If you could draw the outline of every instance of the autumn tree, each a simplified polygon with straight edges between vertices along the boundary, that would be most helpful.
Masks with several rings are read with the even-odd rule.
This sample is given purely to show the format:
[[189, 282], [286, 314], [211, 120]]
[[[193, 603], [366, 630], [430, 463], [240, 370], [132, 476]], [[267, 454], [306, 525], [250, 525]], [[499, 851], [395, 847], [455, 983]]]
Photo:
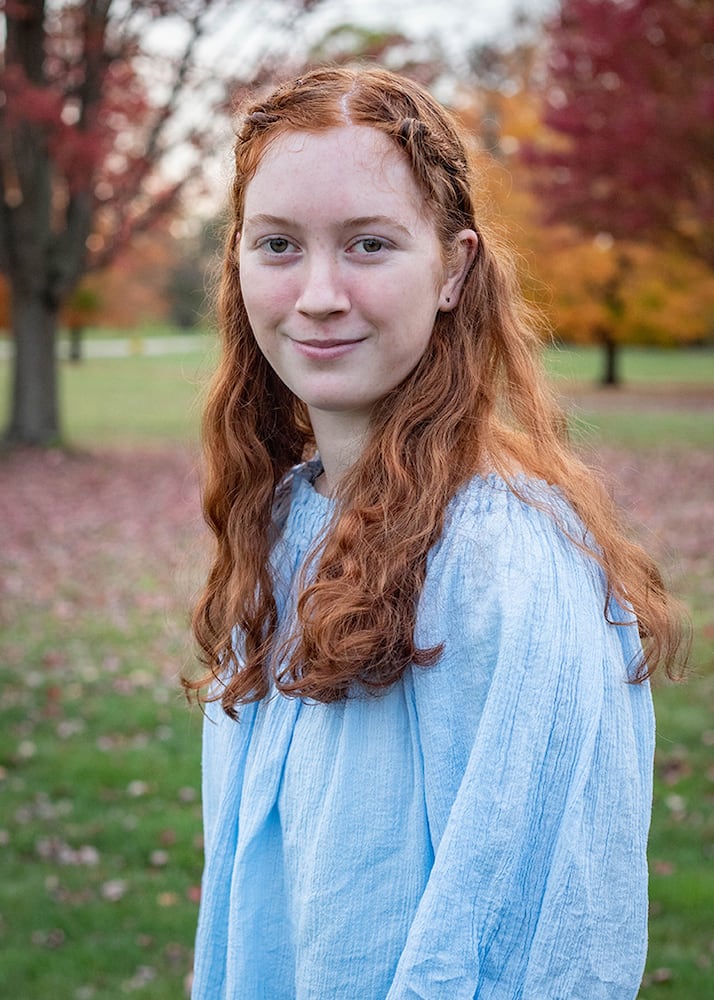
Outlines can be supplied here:
[[91, 271], [86, 274], [61, 311], [60, 326], [68, 330], [71, 350], [73, 326], [108, 327], [115, 330], [135, 330], [138, 323], [161, 326], [170, 323], [170, 307], [167, 291], [168, 278], [180, 257], [182, 221], [167, 217], [132, 238], [130, 246], [118, 256], [111, 266], [101, 271]]
[[714, 0], [561, 0], [560, 9], [547, 31], [547, 61], [543, 82], [544, 120], [550, 140], [526, 147], [527, 162], [536, 170], [535, 186], [548, 223], [565, 223], [584, 234], [612, 242], [610, 272], [602, 284], [593, 289], [610, 312], [610, 320], [598, 330], [608, 358], [605, 381], [616, 382], [617, 323], [623, 306], [623, 290], [633, 263], [626, 244], [649, 242], [670, 246], [714, 266], [714, 45]]
[[177, 242], [175, 259], [166, 271], [164, 291], [167, 299], [170, 319], [175, 326], [185, 329], [195, 328], [211, 319], [211, 291], [216, 287], [221, 261], [220, 251], [227, 226], [224, 212], [218, 216], [206, 219], [197, 231], [190, 232]]
[[[200, 65], [201, 44], [220, 19], [250, 4], [211, 0], [0, 0], [5, 26], [4, 58], [0, 64], [0, 270], [6, 275], [11, 292], [11, 323], [15, 349], [10, 421], [5, 437], [12, 442], [46, 444], [62, 436], [57, 400], [56, 335], [58, 314], [88, 268], [106, 266], [134, 234], [147, 229], [174, 207], [187, 186], [201, 176], [204, 157], [216, 147], [220, 114], [230, 103], [230, 94], [276, 68], [268, 57], [251, 64], [237, 46], [235, 64], [242, 68], [232, 79], [219, 79], [214, 66]], [[317, 5], [317, 0], [284, 0], [270, 9], [281, 13], [283, 27]]]

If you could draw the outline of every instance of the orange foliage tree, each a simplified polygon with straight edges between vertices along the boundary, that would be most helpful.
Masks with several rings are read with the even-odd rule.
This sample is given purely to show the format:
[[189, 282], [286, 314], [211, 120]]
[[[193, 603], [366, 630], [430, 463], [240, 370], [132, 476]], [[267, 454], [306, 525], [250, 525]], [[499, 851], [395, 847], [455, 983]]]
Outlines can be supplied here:
[[543, 195], [535, 189], [533, 160], [522, 152], [543, 143], [542, 45], [531, 34], [526, 43], [501, 50], [487, 45], [473, 53], [474, 84], [460, 92], [457, 103], [462, 120], [477, 139], [484, 211], [506, 221], [508, 239], [521, 255], [523, 280], [529, 297], [543, 309], [557, 337], [571, 342], [606, 345], [603, 383], [618, 377], [611, 367], [619, 343], [670, 346], [699, 342], [710, 336], [714, 325], [714, 273], [673, 241], [662, 245], [663, 240], [615, 241], [609, 234], [545, 219]]
[[[641, 314], [658, 301], [672, 325], [668, 340], [697, 338], [696, 322], [684, 322], [680, 287], [689, 283], [704, 303], [710, 301], [711, 279], [704, 268], [684, 260], [688, 257], [714, 266], [714, 49], [710, 43], [714, 29], [714, 1], [698, 0], [561, 0], [558, 12], [548, 26], [541, 82], [543, 134], [525, 146], [525, 158], [533, 173], [533, 186], [546, 223], [581, 233], [586, 245], [579, 255], [586, 289], [597, 302], [598, 317], [590, 328], [605, 349], [606, 362], [603, 382], [617, 384], [617, 348], [624, 340], [661, 339]], [[671, 301], [661, 290], [671, 284]], [[699, 308], [706, 323], [712, 312]]]

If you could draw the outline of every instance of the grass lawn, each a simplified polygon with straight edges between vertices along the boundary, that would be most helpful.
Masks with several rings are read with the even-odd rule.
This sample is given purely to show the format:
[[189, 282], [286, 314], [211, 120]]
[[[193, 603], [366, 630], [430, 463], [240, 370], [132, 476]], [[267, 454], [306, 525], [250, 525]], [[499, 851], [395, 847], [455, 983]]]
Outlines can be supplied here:
[[199, 775], [198, 770], [199, 718], [188, 711], [169, 678], [156, 679], [156, 663], [171, 652], [161, 631], [166, 627], [132, 611], [122, 627], [96, 616], [72, 616], [61, 627], [50, 609], [43, 614], [36, 609], [7, 627], [2, 642], [4, 681], [0, 700], [4, 876], [0, 890], [0, 974], [5, 996], [23, 998], [114, 998], [130, 991], [157, 1000], [181, 997], [190, 965], [201, 868]]
[[197, 438], [201, 392], [206, 379], [206, 360], [200, 356], [189, 355], [184, 357], [163, 357], [100, 359], [87, 360], [80, 365], [63, 365], [61, 387], [67, 438], [71, 443], [83, 446], [118, 445], [123, 447], [140, 446], [148, 441], [155, 443], [178, 441], [189, 443]]
[[[4, 993], [19, 1000], [113, 1000], [127, 994], [158, 1000], [186, 997], [202, 863], [199, 783], [200, 713], [185, 706], [177, 675], [191, 658], [186, 611], [201, 577], [201, 530], [196, 473], [198, 403], [210, 361], [193, 356], [94, 360], [61, 369], [66, 435], [73, 451], [0, 455], [0, 796], [0, 848], [4, 863], [0, 891], [0, 980]], [[619, 485], [621, 499], [647, 527], [649, 539], [691, 607], [696, 632], [690, 679], [684, 685], [657, 683], [658, 744], [651, 849], [651, 947], [640, 1000], [704, 1000], [711, 995], [714, 897], [714, 600], [714, 458], [714, 352], [624, 352], [625, 390], [603, 391], [592, 385], [600, 364], [597, 352], [552, 350], [545, 356], [558, 389], [573, 411], [573, 433], [589, 445]], [[5, 410], [9, 372], [0, 365], [0, 406]]]
[[112, 1000], [129, 992], [158, 1000], [182, 998], [191, 964], [202, 861], [200, 810], [200, 712], [187, 708], [177, 677], [190, 658], [186, 609], [197, 580], [199, 520], [193, 459], [188, 448], [156, 444], [150, 451], [122, 450], [28, 453], [0, 457], [0, 661], [4, 670], [0, 698], [0, 839], [4, 876], [0, 884], [0, 993], [28, 1000], [57, 996], [58, 1000]]
[[711, 418], [714, 405], [714, 350], [695, 349], [679, 351], [627, 348], [621, 350], [622, 387], [605, 389], [597, 384], [603, 362], [597, 349], [554, 347], [545, 350], [545, 363], [570, 415], [570, 425], [574, 440], [586, 443], [602, 443], [639, 449], [693, 447], [710, 448], [714, 443], [714, 422]]
[[[699, 383], [714, 384], [714, 352], [711, 348], [669, 349], [624, 347], [620, 350], [622, 382], [626, 384]], [[546, 363], [550, 372], [558, 378], [596, 383], [603, 369], [602, 352], [595, 348], [564, 345], [548, 347], [545, 352]]]

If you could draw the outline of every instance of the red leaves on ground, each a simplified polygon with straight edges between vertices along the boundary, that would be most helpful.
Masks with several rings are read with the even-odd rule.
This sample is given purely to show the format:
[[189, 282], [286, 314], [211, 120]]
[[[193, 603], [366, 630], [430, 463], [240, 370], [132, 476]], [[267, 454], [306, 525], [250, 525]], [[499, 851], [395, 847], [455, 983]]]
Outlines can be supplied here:
[[[72, 454], [24, 450], [7, 456], [0, 462], [0, 603], [7, 614], [13, 602], [46, 608], [61, 622], [86, 612], [104, 615], [120, 627], [134, 611], [157, 612], [186, 621], [193, 591], [201, 584], [207, 539], [200, 516], [197, 458], [179, 447], [157, 451]], [[643, 541], [676, 577], [692, 578], [707, 591], [713, 590], [714, 538], [714, 455], [704, 450], [640, 451], [606, 448], [596, 456]], [[64, 659], [59, 649], [55, 658], [44, 657], [43, 669], [62, 675]]]
[[[49, 610], [58, 621], [68, 621], [86, 612], [102, 615], [120, 628], [133, 611], [187, 615], [191, 591], [201, 577], [195, 572], [205, 538], [200, 517], [196, 462], [186, 451], [178, 448], [158, 452], [78, 454], [24, 450], [5, 456], [0, 463], [0, 601], [7, 614], [13, 602]], [[45, 656], [43, 668], [61, 675], [65, 660], [59, 649], [55, 658]]]

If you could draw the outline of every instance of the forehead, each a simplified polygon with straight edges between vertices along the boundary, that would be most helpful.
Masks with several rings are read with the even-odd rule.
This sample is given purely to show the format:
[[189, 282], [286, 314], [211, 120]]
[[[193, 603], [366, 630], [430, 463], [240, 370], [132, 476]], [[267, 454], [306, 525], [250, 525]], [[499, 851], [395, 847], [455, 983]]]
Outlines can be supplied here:
[[247, 217], [252, 211], [284, 214], [288, 206], [299, 207], [304, 211], [329, 209], [344, 212], [346, 216], [385, 211], [423, 215], [426, 207], [424, 197], [415, 180], [407, 158], [391, 139], [376, 129], [364, 126], [345, 126], [319, 132], [285, 132], [266, 146], [255, 173], [246, 186], [244, 213]]

